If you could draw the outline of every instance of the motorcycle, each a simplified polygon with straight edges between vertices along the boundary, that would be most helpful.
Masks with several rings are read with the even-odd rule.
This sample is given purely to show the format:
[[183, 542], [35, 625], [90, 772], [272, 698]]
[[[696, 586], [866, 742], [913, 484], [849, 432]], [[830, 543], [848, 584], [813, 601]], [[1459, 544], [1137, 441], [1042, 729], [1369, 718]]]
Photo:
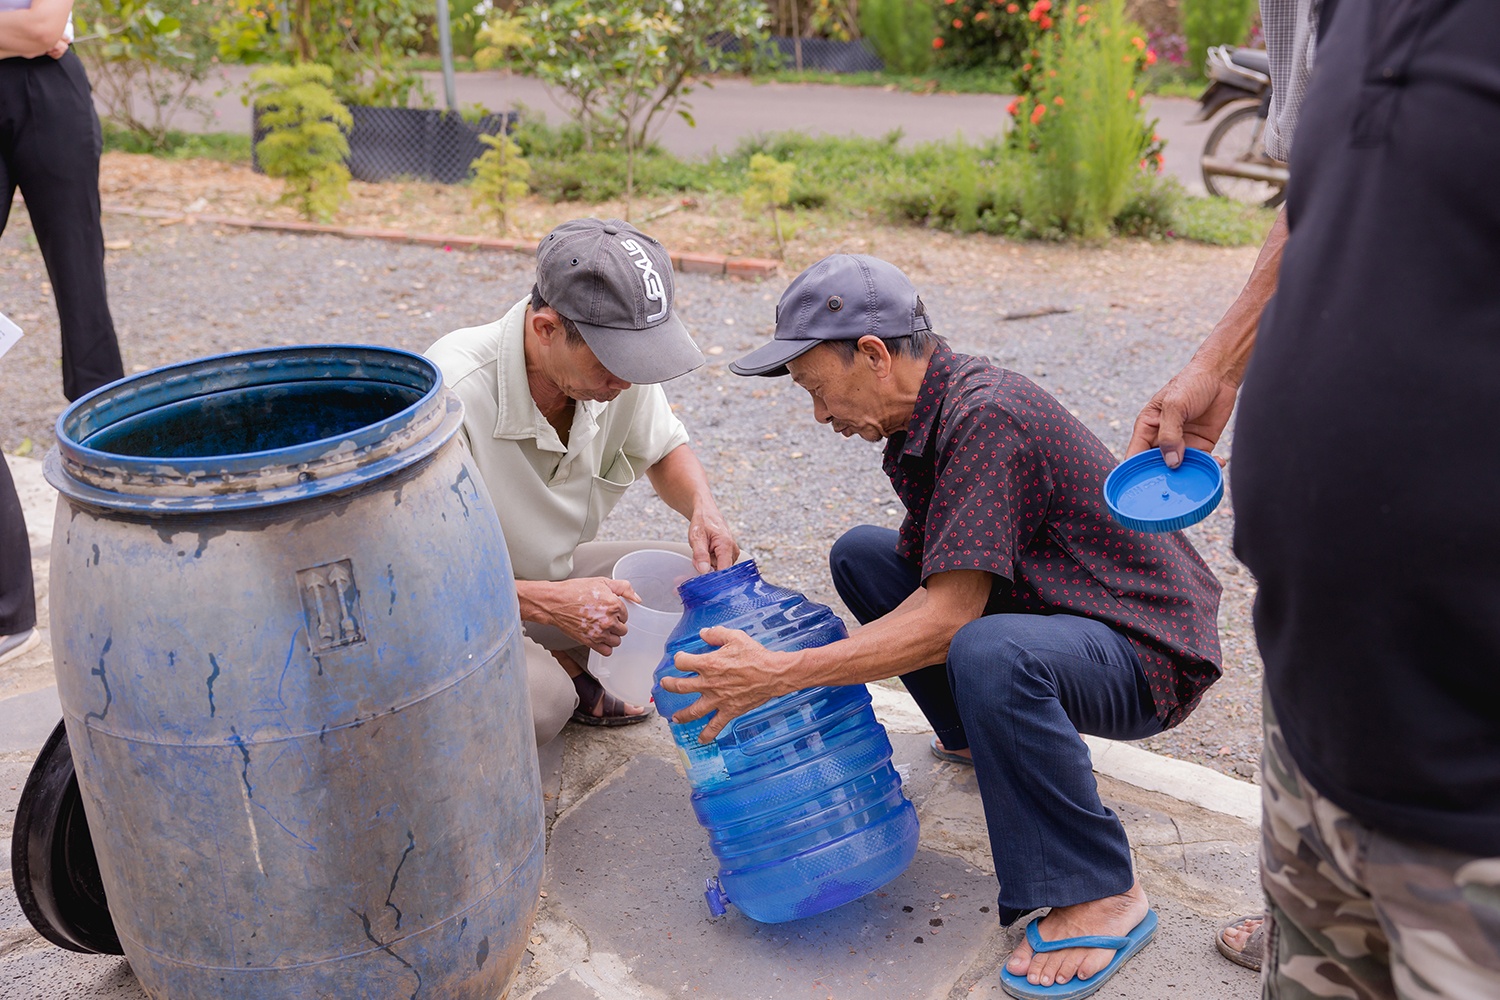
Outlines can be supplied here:
[[1192, 121], [1208, 121], [1227, 105], [1241, 104], [1222, 118], [1209, 135], [1200, 160], [1204, 185], [1211, 194], [1273, 209], [1283, 203], [1289, 172], [1286, 164], [1265, 154], [1263, 142], [1271, 95], [1268, 59], [1265, 50], [1216, 46], [1208, 50], [1206, 68], [1209, 85], [1199, 99], [1200, 109]]

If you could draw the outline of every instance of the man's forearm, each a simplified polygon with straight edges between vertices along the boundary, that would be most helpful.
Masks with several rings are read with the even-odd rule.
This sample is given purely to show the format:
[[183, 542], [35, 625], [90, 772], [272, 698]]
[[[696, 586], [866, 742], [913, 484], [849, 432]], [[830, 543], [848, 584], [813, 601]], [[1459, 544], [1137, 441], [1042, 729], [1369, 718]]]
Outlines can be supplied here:
[[37, 57], [46, 54], [63, 35], [72, 7], [72, 0], [33, 0], [28, 9], [0, 12], [0, 55], [11, 56]]
[[1239, 295], [1195, 354], [1195, 359], [1208, 365], [1218, 377], [1235, 386], [1241, 383], [1253, 351], [1256, 333], [1263, 310], [1276, 291], [1283, 252], [1288, 235], [1285, 208], [1278, 215], [1262, 247], [1250, 276]]
[[549, 585], [546, 581], [528, 581], [516, 580], [515, 585], [520, 611], [520, 620], [540, 624], [551, 624], [551, 616], [546, 596]]
[[952, 639], [961, 627], [981, 616], [989, 594], [991, 577], [984, 573], [966, 571], [945, 575], [935, 596], [929, 587], [941, 578], [936, 577], [891, 612], [855, 631], [849, 638], [833, 644], [782, 654], [783, 681], [787, 693], [811, 686], [853, 684], [890, 678], [924, 667], [945, 662]]
[[670, 452], [646, 471], [655, 491], [669, 507], [689, 519], [704, 504], [716, 507], [706, 472], [689, 445], [684, 443]]

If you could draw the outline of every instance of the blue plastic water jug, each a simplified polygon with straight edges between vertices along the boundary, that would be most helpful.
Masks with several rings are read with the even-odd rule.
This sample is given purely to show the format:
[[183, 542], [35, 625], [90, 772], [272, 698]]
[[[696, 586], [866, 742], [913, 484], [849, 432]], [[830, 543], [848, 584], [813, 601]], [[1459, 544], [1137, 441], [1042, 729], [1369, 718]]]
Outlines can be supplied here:
[[[891, 763], [892, 747], [882, 726], [876, 721], [865, 685], [809, 688], [775, 699], [735, 720], [709, 745], [700, 744], [699, 735], [709, 719], [670, 726], [693, 786], [692, 803], [721, 867], [717, 879], [709, 879], [706, 897], [716, 915], [729, 901], [760, 922], [781, 922], [817, 914], [855, 899], [887, 883], [904, 871], [916, 853], [919, 832], [916, 811], [902, 792], [900, 778]], [[770, 649], [788, 651], [820, 646], [847, 637], [843, 623], [828, 607], [807, 600], [801, 593], [765, 583], [752, 560], [692, 579], [679, 586], [685, 613], [667, 641], [664, 659], [656, 670], [653, 695], [660, 712], [669, 719], [699, 696], [668, 693], [660, 686], [662, 677], [689, 677], [673, 667], [676, 652], [702, 653], [712, 649], [699, 638], [700, 629], [718, 625], [742, 630]]]

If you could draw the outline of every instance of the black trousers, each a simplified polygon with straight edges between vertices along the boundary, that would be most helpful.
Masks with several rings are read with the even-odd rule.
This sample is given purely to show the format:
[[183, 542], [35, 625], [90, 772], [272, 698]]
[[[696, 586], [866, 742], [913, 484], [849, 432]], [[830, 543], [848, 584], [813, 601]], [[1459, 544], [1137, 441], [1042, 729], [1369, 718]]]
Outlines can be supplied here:
[[71, 50], [61, 58], [0, 59], [0, 233], [4, 232], [16, 187], [21, 189], [51, 283], [61, 328], [63, 391], [69, 401], [123, 376], [122, 362], [107, 300], [98, 184], [102, 137], [84, 66]]
[[21, 506], [8, 466], [0, 456], [0, 637], [28, 631], [35, 623], [35, 601], [29, 544]]

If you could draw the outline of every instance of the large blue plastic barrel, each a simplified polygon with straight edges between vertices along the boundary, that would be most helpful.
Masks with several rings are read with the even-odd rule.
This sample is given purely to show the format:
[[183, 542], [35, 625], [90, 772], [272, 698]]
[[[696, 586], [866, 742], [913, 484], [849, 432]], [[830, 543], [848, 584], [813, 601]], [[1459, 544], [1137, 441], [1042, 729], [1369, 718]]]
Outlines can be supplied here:
[[[721, 866], [716, 882], [710, 880], [708, 901], [716, 913], [728, 901], [759, 922], [779, 922], [815, 915], [862, 896], [901, 875], [916, 854], [919, 831], [915, 810], [902, 792], [887, 734], [874, 716], [865, 685], [810, 688], [778, 698], [732, 722], [710, 745], [700, 744], [699, 736], [709, 719], [670, 726], [693, 788], [693, 807]], [[801, 593], [765, 583], [752, 560], [690, 580], [679, 586], [685, 613], [668, 640], [652, 693], [660, 711], [668, 719], [698, 698], [664, 691], [662, 677], [685, 677], [673, 664], [676, 652], [702, 653], [711, 649], [698, 637], [701, 629], [716, 625], [743, 630], [769, 649], [789, 651], [823, 645], [848, 636], [844, 624], [828, 607], [807, 600]]]
[[205, 359], [132, 377], [82, 398], [62, 415], [45, 473], [61, 495], [51, 551], [51, 626], [59, 689], [82, 796], [115, 929], [137, 978], [154, 998], [386, 997], [494, 998], [504, 990], [521, 956], [537, 903], [544, 851], [542, 801], [527, 697], [514, 583], [501, 529], [477, 472], [454, 437], [463, 411], [432, 362], [401, 350], [337, 346], [265, 350]]

